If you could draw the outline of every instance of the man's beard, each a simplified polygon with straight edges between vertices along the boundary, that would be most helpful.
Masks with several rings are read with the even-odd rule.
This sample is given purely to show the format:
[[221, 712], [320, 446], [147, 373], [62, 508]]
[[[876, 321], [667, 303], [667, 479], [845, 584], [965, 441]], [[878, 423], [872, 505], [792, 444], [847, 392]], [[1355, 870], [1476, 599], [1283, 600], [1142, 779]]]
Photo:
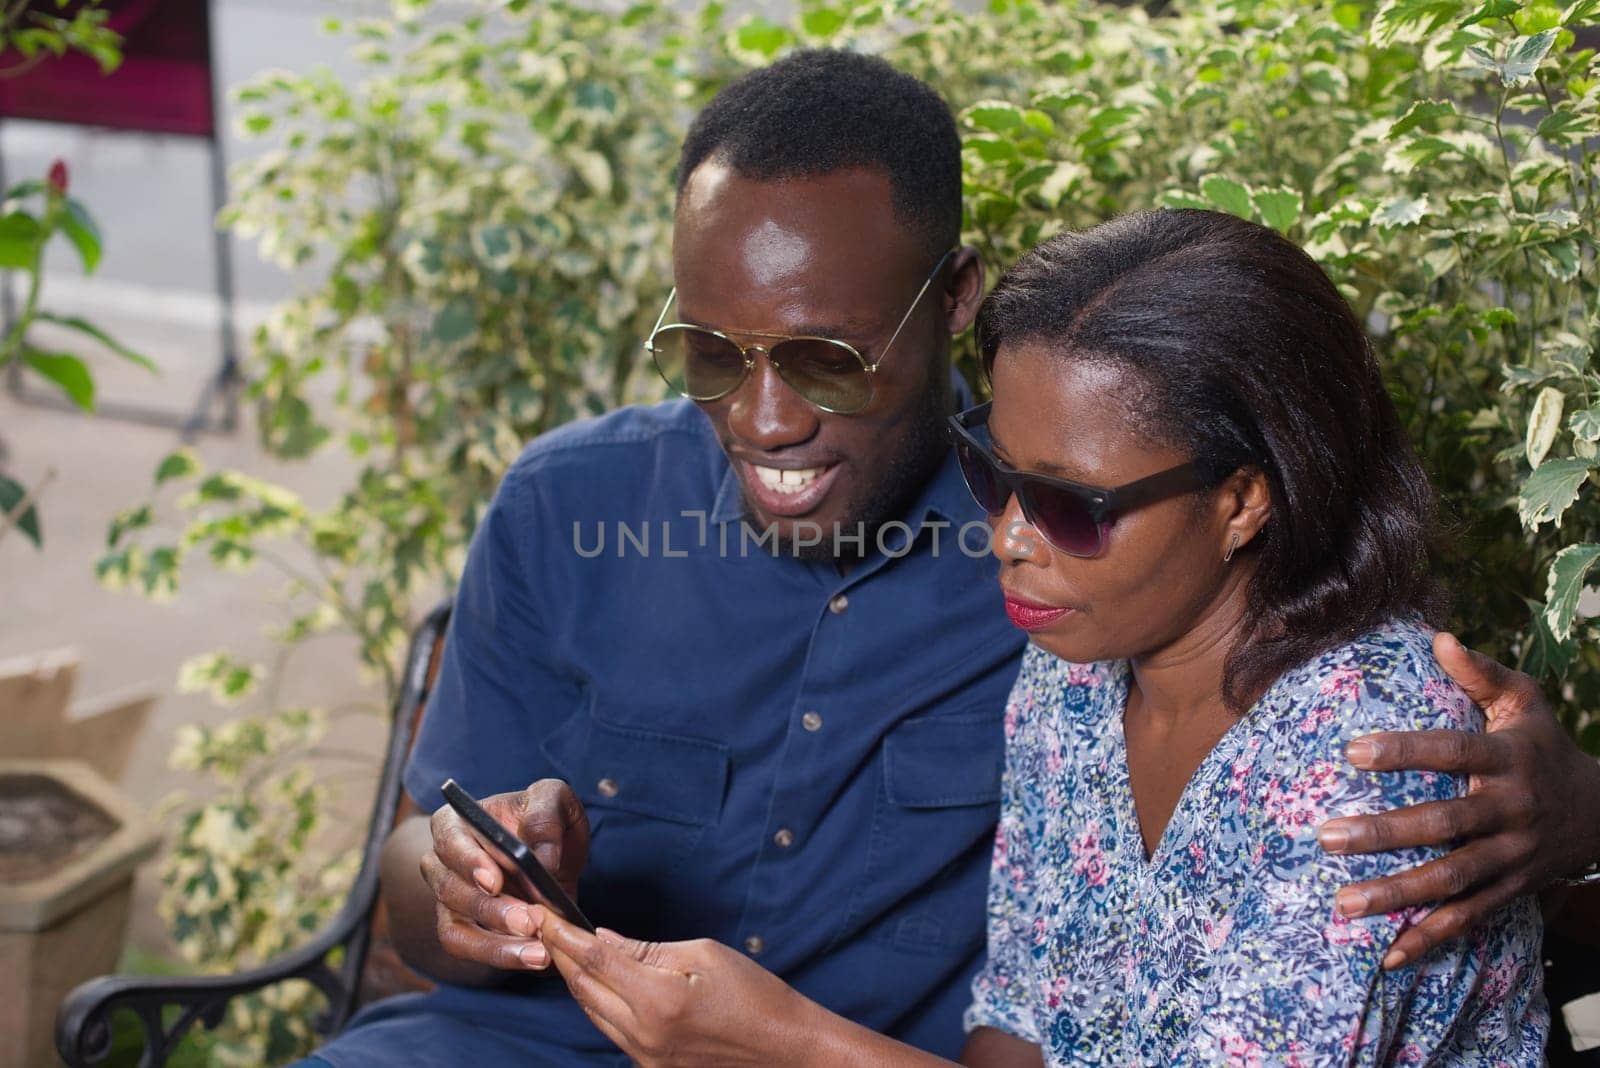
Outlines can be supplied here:
[[[909, 440], [882, 466], [882, 475], [862, 502], [852, 502], [838, 531], [822, 530], [816, 541], [816, 532], [800, 527], [810, 535], [802, 540], [778, 537], [773, 554], [810, 562], [854, 563], [867, 556], [876, 545], [881, 529], [902, 516], [936, 473], [950, 447], [944, 431], [947, 392], [930, 376], [929, 388], [924, 391], [920, 409], [910, 417]], [[763, 533], [748, 495], [742, 493], [743, 523], [758, 533]], [[898, 547], [897, 542], [890, 542], [890, 550]]]

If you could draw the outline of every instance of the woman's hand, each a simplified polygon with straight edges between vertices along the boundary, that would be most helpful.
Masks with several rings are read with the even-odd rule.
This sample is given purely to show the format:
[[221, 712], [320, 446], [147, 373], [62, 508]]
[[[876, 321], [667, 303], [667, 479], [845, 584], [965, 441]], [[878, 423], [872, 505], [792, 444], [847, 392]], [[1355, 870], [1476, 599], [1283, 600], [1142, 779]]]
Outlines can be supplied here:
[[1542, 889], [1552, 878], [1577, 871], [1600, 856], [1600, 764], [1583, 754], [1561, 728], [1534, 680], [1464, 648], [1452, 635], [1440, 633], [1433, 648], [1440, 665], [1486, 713], [1488, 724], [1485, 734], [1442, 731], [1374, 735], [1351, 742], [1350, 761], [1365, 770], [1427, 770], [1469, 775], [1468, 795], [1386, 814], [1330, 820], [1319, 831], [1324, 848], [1335, 853], [1371, 853], [1413, 846], [1450, 846], [1454, 851], [1419, 868], [1340, 890], [1339, 911], [1353, 918], [1438, 901], [1441, 905], [1397, 940], [1383, 964], [1391, 969], [1423, 956], [1434, 947], [1483, 925], [1506, 901]]
[[542, 907], [534, 909], [539, 934], [573, 995], [599, 1029], [644, 1068], [687, 1066], [713, 1068], [798, 1066], [810, 1063], [819, 1029], [835, 1018], [742, 954], [711, 940], [670, 943], [639, 942], [603, 929], [596, 937], [566, 922]]
[[[573, 995], [599, 1029], [642, 1068], [832, 1068], [870, 1064], [877, 1068], [952, 1068], [952, 1062], [885, 1037], [822, 1008], [737, 951], [711, 940], [670, 943], [642, 943], [603, 929], [593, 936], [540, 906], [533, 909], [539, 934]], [[989, 1058], [962, 1063], [1003, 1065], [1039, 1063], [1036, 1047], [1024, 1046], [1035, 1055], [1016, 1061], [1013, 1050], [996, 1046]]]

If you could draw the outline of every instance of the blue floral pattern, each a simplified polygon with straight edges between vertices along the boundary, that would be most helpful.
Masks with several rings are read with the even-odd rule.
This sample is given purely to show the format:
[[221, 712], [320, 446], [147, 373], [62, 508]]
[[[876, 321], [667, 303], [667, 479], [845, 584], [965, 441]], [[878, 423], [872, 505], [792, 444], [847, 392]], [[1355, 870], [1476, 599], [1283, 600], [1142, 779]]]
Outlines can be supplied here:
[[1373, 731], [1442, 728], [1482, 730], [1481, 713], [1435, 664], [1426, 629], [1395, 622], [1287, 673], [1234, 725], [1196, 770], [1152, 856], [1146, 857], [1131, 792], [1122, 726], [1129, 672], [1126, 663], [1072, 664], [1030, 646], [1006, 711], [1007, 767], [989, 891], [989, 961], [975, 980], [966, 1027], [991, 1026], [1040, 1044], [1050, 1065], [1238, 1065], [1541, 1064], [1548, 1020], [1539, 964], [1541, 930], [1534, 902], [1520, 899], [1469, 938], [1389, 973], [1380, 964], [1395, 937], [1426, 914], [1423, 908], [1347, 921], [1333, 907], [1339, 887], [1415, 866], [1442, 851], [1415, 849], [1365, 856], [1329, 856], [1317, 845], [1316, 827], [1332, 816], [1374, 812], [1460, 795], [1465, 782], [1440, 773], [1360, 773], [1342, 755], [1348, 740]]

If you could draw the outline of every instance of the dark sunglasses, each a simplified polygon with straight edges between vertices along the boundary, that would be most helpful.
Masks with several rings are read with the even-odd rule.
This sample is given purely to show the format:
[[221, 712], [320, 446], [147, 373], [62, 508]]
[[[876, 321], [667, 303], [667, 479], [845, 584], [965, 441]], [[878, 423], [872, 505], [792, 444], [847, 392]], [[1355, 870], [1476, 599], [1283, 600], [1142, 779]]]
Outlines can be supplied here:
[[782, 380], [797, 393], [822, 410], [837, 414], [852, 414], [865, 408], [872, 398], [874, 378], [882, 362], [954, 250], [942, 256], [927, 277], [875, 361], [870, 361], [853, 345], [833, 338], [736, 331], [740, 335], [764, 339], [764, 343], [741, 344], [722, 331], [694, 324], [666, 321], [677, 293], [674, 287], [645, 346], [651, 355], [659, 374], [675, 392], [699, 402], [715, 401], [735, 391], [755, 368], [755, 354], [764, 354]]
[[1219, 480], [1192, 461], [1115, 488], [1106, 489], [1006, 468], [974, 432], [987, 426], [992, 401], [950, 417], [949, 424], [963, 477], [977, 504], [992, 518], [1003, 514], [1012, 496], [1016, 496], [1026, 519], [1054, 549], [1076, 557], [1094, 557], [1102, 553], [1117, 515], [1150, 503], [1215, 485]]

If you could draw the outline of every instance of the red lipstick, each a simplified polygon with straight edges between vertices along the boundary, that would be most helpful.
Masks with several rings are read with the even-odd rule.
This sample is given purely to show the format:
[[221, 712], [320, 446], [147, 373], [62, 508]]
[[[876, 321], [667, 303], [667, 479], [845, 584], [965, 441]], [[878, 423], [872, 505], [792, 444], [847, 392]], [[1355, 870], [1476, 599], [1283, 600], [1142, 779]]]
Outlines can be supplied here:
[[1005, 606], [1008, 617], [1012, 623], [1023, 630], [1032, 631], [1041, 629], [1074, 611], [1073, 609], [1040, 605], [1007, 596]]

